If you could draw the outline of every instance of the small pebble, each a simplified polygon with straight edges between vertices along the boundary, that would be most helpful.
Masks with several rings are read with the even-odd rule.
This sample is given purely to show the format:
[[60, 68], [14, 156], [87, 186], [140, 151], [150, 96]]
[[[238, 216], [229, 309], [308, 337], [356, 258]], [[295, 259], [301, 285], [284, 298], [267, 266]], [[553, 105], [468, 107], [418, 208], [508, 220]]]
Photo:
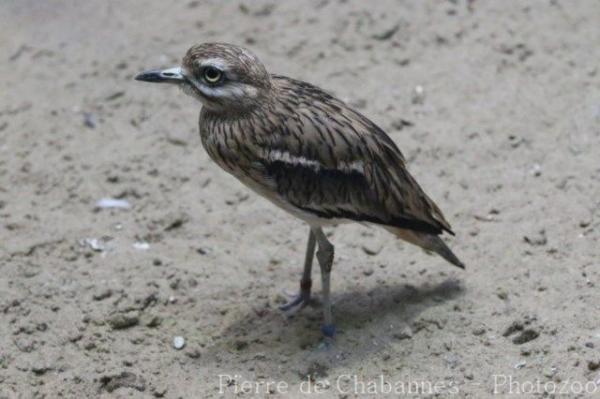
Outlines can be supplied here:
[[112, 296], [113, 293], [111, 289], [107, 288], [102, 290], [101, 290], [93, 294], [93, 296], [92, 296], [94, 300], [99, 301], [106, 299]]
[[417, 85], [414, 89], [412, 97], [412, 100], [413, 104], [421, 104], [424, 102], [425, 94], [423, 86]]
[[486, 331], [484, 327], [480, 327], [476, 328], [472, 331], [473, 335], [477, 336], [481, 336], [481, 335], [485, 334]]
[[526, 361], [522, 361], [518, 363], [513, 367], [516, 369], [521, 369], [526, 366], [527, 362]]
[[159, 316], [156, 315], [151, 318], [151, 319], [147, 321], [146, 326], [152, 328], [160, 326], [162, 322], [162, 318]]
[[165, 385], [161, 385], [155, 388], [154, 387], [153, 395], [158, 398], [160, 398], [164, 397], [167, 391], [167, 386]]
[[530, 172], [534, 177], [538, 177], [542, 175], [541, 166], [538, 164], [534, 164], [530, 170]]
[[543, 371], [544, 376], [548, 378], [552, 378], [556, 373], [557, 372], [557, 368], [555, 367], [548, 367], [550, 368], [545, 368]]
[[130, 314], [117, 314], [112, 316], [107, 319], [108, 324], [114, 329], [117, 330], [121, 329], [125, 329], [139, 325], [139, 319], [138, 314], [132, 313]]
[[530, 234], [523, 237], [524, 241], [529, 244], [533, 246], [543, 246], [547, 244], [547, 239], [546, 234], [544, 229], [543, 229], [539, 231], [540, 232]]
[[95, 203], [96, 208], [105, 209], [130, 209], [131, 205], [128, 201], [123, 199], [107, 198], [103, 198], [99, 200]]
[[579, 223], [579, 225], [581, 228], [585, 228], [589, 226], [592, 223], [588, 220], [581, 220]]
[[394, 338], [399, 340], [410, 339], [413, 337], [413, 332], [409, 325], [407, 326], [398, 332], [393, 334]]
[[102, 241], [99, 240], [95, 238], [86, 238], [80, 242], [83, 246], [87, 246], [94, 251], [98, 252], [102, 252], [106, 249], [105, 246]]
[[85, 112], [83, 114], [84, 121], [83, 122], [85, 126], [92, 129], [96, 127], [96, 117], [93, 113]]
[[133, 244], [133, 248], [137, 250], [147, 250], [150, 248], [150, 244], [146, 242], [136, 242]]
[[368, 255], [372, 256], [376, 255], [381, 252], [382, 248], [382, 245], [378, 244], [371, 245], [369, 244], [363, 244], [362, 247], [363, 252]]
[[531, 329], [527, 329], [525, 330], [524, 330], [511, 341], [515, 344], [520, 345], [526, 343], [535, 339], [539, 336], [539, 332], [535, 330]]
[[173, 340], [173, 344], [174, 348], [178, 350], [182, 349], [185, 345], [185, 339], [181, 336], [175, 336]]

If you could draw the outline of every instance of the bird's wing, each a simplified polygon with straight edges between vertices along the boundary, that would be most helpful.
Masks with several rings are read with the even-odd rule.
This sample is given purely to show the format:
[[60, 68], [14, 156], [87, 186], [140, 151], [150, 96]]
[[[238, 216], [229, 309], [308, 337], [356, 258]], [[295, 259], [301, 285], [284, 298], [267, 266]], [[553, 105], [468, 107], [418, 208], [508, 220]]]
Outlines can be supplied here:
[[438, 207], [424, 192], [407, 170], [403, 155], [387, 134], [372, 122], [340, 101], [313, 86], [301, 82], [288, 80], [282, 90], [289, 90], [280, 96], [281, 100], [262, 114], [258, 114], [253, 129], [261, 130], [254, 144], [255, 151], [258, 155], [253, 166], [264, 180], [279, 197], [297, 208], [323, 218], [337, 218], [368, 222], [420, 231], [432, 234], [441, 234], [443, 230], [452, 233], [451, 228]]

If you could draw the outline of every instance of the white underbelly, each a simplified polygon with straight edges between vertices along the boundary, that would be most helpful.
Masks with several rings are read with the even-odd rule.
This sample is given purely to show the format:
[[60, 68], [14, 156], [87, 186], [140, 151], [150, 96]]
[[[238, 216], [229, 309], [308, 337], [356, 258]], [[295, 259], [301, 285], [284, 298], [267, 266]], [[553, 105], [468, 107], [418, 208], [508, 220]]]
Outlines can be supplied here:
[[275, 191], [258, 183], [244, 175], [239, 175], [235, 173], [232, 173], [239, 181], [256, 193], [265, 198], [278, 207], [295, 217], [302, 220], [311, 226], [315, 227], [319, 227], [349, 222], [350, 220], [329, 218], [322, 218], [316, 215], [298, 208], [283, 198]]

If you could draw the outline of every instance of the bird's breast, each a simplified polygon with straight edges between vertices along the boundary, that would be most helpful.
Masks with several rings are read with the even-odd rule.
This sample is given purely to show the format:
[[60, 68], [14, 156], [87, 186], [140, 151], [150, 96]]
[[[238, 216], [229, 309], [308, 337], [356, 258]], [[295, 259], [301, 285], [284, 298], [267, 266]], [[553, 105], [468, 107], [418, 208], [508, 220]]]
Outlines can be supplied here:
[[249, 132], [246, 132], [242, 124], [227, 120], [215, 120], [208, 118], [203, 121], [201, 117], [200, 126], [200, 132], [202, 145], [212, 160], [227, 172], [233, 175], [244, 182], [249, 177], [248, 174], [251, 173], [251, 165], [257, 161], [257, 155], [253, 149], [251, 144], [253, 140], [249, 140]]

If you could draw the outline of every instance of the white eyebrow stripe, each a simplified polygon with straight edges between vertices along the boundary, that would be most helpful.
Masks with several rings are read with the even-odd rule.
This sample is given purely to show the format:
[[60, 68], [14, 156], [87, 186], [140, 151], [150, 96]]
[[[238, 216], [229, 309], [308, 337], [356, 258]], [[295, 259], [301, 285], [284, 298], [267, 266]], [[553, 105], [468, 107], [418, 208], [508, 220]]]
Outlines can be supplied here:
[[[298, 165], [311, 168], [317, 171], [324, 169], [333, 169], [324, 166], [317, 160], [308, 159], [302, 156], [295, 156], [286, 151], [276, 150], [269, 151], [269, 160], [274, 161], [278, 161], [294, 165]], [[355, 161], [349, 162], [342, 161], [338, 162], [336, 168], [333, 168], [344, 172], [357, 172], [363, 174], [364, 172], [364, 163], [359, 160]]]
[[228, 64], [224, 62], [221, 58], [211, 58], [209, 59], [205, 59], [201, 62], [200, 66], [204, 67], [208, 66], [212, 66], [219, 69], [223, 71], [223, 70], [227, 69], [228, 65]]

